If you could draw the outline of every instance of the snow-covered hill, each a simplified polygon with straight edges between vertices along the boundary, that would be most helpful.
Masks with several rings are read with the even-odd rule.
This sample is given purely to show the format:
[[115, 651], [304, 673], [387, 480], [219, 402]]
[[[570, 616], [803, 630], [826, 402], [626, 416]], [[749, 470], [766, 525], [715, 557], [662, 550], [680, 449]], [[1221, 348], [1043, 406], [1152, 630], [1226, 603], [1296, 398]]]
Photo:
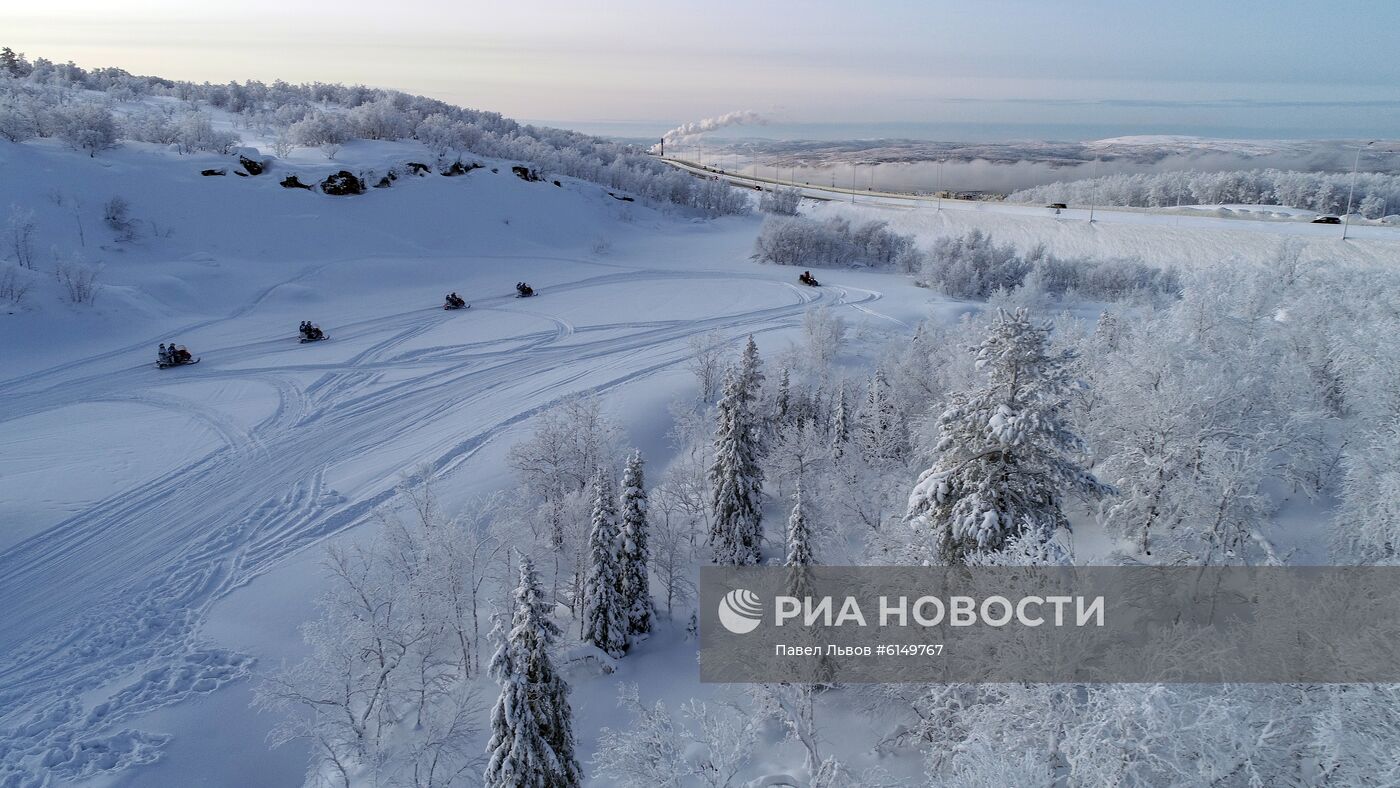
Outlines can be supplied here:
[[[309, 615], [306, 565], [249, 596], [276, 626], [211, 638], [207, 619], [229, 595], [325, 538], [362, 523], [407, 472], [426, 462], [438, 471], [458, 501], [506, 483], [500, 458], [512, 435], [539, 409], [579, 392], [602, 392], [638, 443], [663, 458], [665, 404], [684, 383], [688, 339], [720, 328], [729, 336], [792, 332], [811, 303], [853, 304], [883, 315], [870, 276], [817, 292], [791, 284], [788, 270], [760, 269], [745, 260], [757, 220], [692, 221], [619, 200], [597, 185], [573, 180], [530, 182], [496, 159], [464, 175], [403, 175], [390, 188], [337, 197], [278, 185], [291, 172], [308, 182], [343, 168], [378, 173], [425, 155], [408, 143], [352, 143], [334, 161], [274, 160], [265, 174], [239, 178], [228, 155], [180, 156], [131, 144], [94, 158], [45, 141], [0, 144], [0, 204], [33, 212], [37, 255], [31, 292], [0, 314], [0, 442], [7, 447], [0, 462], [0, 708], [0, 771], [7, 779], [73, 781], [107, 774], [175, 752], [166, 765], [212, 746], [241, 760], [209, 767], [222, 785], [286, 783], [253, 757], [271, 720], [240, 707], [231, 714], [249, 728], [222, 726], [217, 743], [181, 735], [166, 709], [247, 676], [256, 659], [297, 652], [296, 626]], [[54, 255], [100, 269], [95, 303], [70, 304], [53, 279]], [[188, 345], [202, 362], [191, 368], [156, 370], [155, 345], [168, 339]], [[893, 281], [901, 292], [891, 315], [913, 322], [929, 294]], [[116, 196], [128, 202], [134, 237], [103, 222], [104, 205]], [[299, 346], [295, 326], [304, 318], [320, 323], [332, 341]], [[472, 302], [469, 311], [443, 312], [442, 295], [454, 289]], [[540, 295], [524, 302], [511, 297], [516, 281], [528, 280]], [[302, 755], [274, 761], [301, 770]], [[201, 176], [209, 168], [228, 168], [226, 176]]]
[[[404, 474], [430, 468], [446, 511], [462, 511], [481, 493], [521, 490], [504, 457], [546, 409], [573, 395], [593, 392], [658, 472], [674, 459], [672, 399], [693, 395], [692, 340], [717, 332], [727, 348], [753, 334], [769, 358], [790, 357], [809, 309], [826, 305], [852, 325], [856, 350], [841, 362], [866, 373], [888, 333], [904, 344], [925, 317], [944, 328], [982, 305], [948, 299], [896, 273], [821, 270], [822, 288], [799, 287], [792, 268], [761, 266], [748, 260], [761, 222], [751, 215], [706, 220], [649, 206], [597, 183], [564, 177], [530, 181], [512, 170], [531, 163], [463, 154], [477, 168], [452, 177], [420, 142], [358, 141], [343, 145], [333, 161], [312, 148], [281, 157], [245, 150], [269, 169], [240, 177], [238, 154], [178, 154], [162, 146], [131, 143], [90, 156], [50, 139], [0, 143], [0, 221], [32, 216], [33, 268], [15, 272], [31, 288], [18, 303], [0, 303], [0, 785], [284, 785], [302, 779], [308, 754], [304, 744], [264, 753], [265, 736], [277, 720], [249, 709], [251, 678], [305, 655], [299, 632], [327, 584], [316, 545], [373, 537], [375, 508], [392, 501]], [[924, 240], [981, 229], [1025, 249], [1044, 242], [1055, 252], [1206, 268], [1274, 260], [1281, 237], [1215, 218], [1091, 224], [1024, 207], [985, 211], [829, 203], [805, 210], [820, 215], [869, 215]], [[596, 752], [602, 726], [618, 726], [618, 681], [642, 684], [647, 703], [711, 695], [694, 681], [695, 644], [675, 620], [606, 675], [588, 666], [570, 668], [580, 752]], [[1303, 258], [1383, 265], [1399, 257], [1393, 240], [1300, 240]], [[342, 197], [279, 185], [289, 174], [313, 184], [342, 169], [368, 177], [366, 193]], [[856, 718], [843, 716], [831, 728], [831, 751], [858, 767], [880, 759], [868, 739], [834, 735]], [[802, 760], [794, 745], [775, 740], [754, 757], [751, 774], [781, 773]], [[202, 357], [198, 366], [157, 371], [154, 348], [173, 339]], [[96, 300], [75, 304], [57, 271], [96, 271]], [[295, 326], [304, 319], [319, 322], [331, 341], [298, 345]], [[462, 293], [472, 308], [449, 312], [439, 308], [446, 291]], [[914, 756], [889, 766], [912, 780], [919, 766]], [[525, 279], [540, 295], [515, 300], [512, 286]], [[1098, 305], [1069, 304], [1080, 316], [1097, 317]], [[387, 189], [371, 187], [391, 169], [400, 175]], [[430, 163], [432, 172], [414, 175], [409, 162]]]

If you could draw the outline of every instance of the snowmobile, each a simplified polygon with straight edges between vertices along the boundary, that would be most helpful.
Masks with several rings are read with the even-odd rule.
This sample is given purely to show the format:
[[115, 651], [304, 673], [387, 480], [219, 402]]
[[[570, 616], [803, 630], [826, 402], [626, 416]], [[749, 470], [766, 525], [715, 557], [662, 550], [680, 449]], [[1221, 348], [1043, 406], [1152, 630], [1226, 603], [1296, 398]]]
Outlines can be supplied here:
[[177, 346], [172, 343], [167, 350], [165, 345], [161, 345], [157, 365], [158, 369], [163, 369], [176, 366], [199, 364], [200, 358], [192, 356], [184, 346]]
[[469, 308], [469, 305], [459, 296], [454, 292], [447, 295], [445, 301], [443, 308], [445, 310], [453, 310], [465, 308]]
[[809, 271], [804, 271], [798, 278], [802, 284], [812, 287], [820, 287], [820, 284], [817, 279], [812, 276]]
[[533, 288], [524, 282], [518, 282], [516, 286], [518, 298], [526, 298], [534, 296], [536, 294]]
[[300, 342], [305, 343], [325, 340], [330, 338], [319, 327], [307, 321], [300, 326]]

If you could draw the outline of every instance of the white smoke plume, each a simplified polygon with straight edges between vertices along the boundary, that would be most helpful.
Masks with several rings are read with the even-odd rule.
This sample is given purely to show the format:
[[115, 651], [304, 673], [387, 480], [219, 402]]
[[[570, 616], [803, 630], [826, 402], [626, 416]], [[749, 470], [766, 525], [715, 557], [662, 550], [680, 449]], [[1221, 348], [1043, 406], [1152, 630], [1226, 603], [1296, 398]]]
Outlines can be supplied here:
[[758, 113], [746, 110], [728, 113], [720, 116], [682, 125], [665, 133], [662, 138], [669, 143], [685, 138], [717, 130], [728, 126], [752, 124], [764, 124], [768, 121]]

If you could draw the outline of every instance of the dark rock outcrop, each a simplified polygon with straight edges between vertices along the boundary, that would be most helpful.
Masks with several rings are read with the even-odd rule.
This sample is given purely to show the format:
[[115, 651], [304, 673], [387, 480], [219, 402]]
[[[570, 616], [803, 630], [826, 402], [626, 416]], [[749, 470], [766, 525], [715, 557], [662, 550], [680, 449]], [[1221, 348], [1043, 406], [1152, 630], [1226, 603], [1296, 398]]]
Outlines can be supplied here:
[[296, 175], [293, 174], [288, 176], [280, 182], [280, 185], [285, 188], [297, 188], [311, 190], [313, 186], [300, 182]]
[[521, 165], [514, 165], [511, 169], [516, 176], [528, 182], [537, 182], [543, 180], [539, 175], [537, 171]]
[[375, 183], [374, 188], [389, 188], [398, 177], [396, 173], [392, 170], [390, 170]]
[[634, 202], [634, 198], [629, 196], [621, 196], [610, 191], [606, 193], [611, 197], [617, 200], [627, 202]]
[[325, 194], [335, 196], [357, 195], [365, 193], [365, 185], [363, 180], [347, 170], [343, 170], [327, 177], [321, 184], [321, 191]]
[[417, 162], [407, 162], [406, 165], [412, 174], [422, 176], [431, 173], [431, 169], [429, 165]]
[[562, 187], [561, 181], [557, 180], [553, 180], [552, 183], [557, 187]]
[[201, 176], [226, 176], [226, 170], [222, 169], [206, 169], [201, 171]]
[[263, 173], [265, 169], [265, 165], [261, 162], [256, 161], [240, 154], [239, 162], [245, 173], [249, 175], [259, 175]]
[[445, 176], [453, 176], [464, 175], [473, 170], [481, 168], [482, 164], [474, 163], [465, 166], [461, 161], [456, 161], [440, 173]]

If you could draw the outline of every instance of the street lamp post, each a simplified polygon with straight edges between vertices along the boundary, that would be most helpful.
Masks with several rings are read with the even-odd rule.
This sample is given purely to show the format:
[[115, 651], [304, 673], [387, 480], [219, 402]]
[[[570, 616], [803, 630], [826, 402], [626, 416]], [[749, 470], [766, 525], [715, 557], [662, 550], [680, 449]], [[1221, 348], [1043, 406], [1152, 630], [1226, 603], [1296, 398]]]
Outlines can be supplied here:
[[1378, 140], [1372, 140], [1358, 147], [1355, 157], [1349, 186], [1347, 206], [1343, 219], [1343, 227], [1342, 240], [1346, 240], [1349, 227], [1349, 219], [1352, 209], [1352, 204], [1356, 182], [1360, 156], [1365, 149], [1375, 144]]

